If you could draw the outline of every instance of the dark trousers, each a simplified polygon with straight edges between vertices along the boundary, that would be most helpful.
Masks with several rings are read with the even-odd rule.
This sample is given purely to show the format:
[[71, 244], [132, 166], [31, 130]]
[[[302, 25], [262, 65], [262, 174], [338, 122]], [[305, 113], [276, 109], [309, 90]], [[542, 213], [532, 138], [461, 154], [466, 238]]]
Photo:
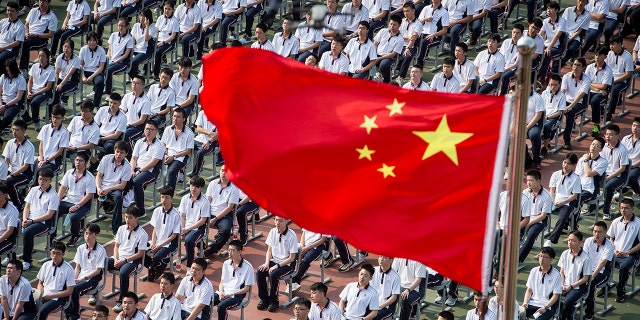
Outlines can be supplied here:
[[399, 74], [402, 78], [406, 77], [413, 58], [417, 52], [417, 48], [415, 45], [414, 47], [410, 49], [410, 54], [408, 55], [404, 55], [404, 49], [403, 52], [400, 56], [400, 62], [397, 67], [396, 69], [399, 70]]
[[534, 17], [534, 13], [536, 5], [536, 0], [509, 0], [508, 16], [509, 18], [511, 14], [515, 7], [518, 3], [526, 3], [527, 9], [527, 22], [530, 23], [533, 21]]
[[151, 45], [148, 45], [147, 52], [143, 53], [135, 53], [131, 62], [131, 67], [129, 73], [129, 77], [132, 78], [136, 75], [140, 73], [139, 66], [152, 58], [153, 48]]
[[391, 72], [392, 66], [394, 62], [394, 59], [386, 58], [379, 61], [378, 61], [377, 65], [382, 75], [384, 84], [385, 83], [390, 83], [391, 81]]
[[491, 33], [498, 33], [499, 19], [500, 16], [505, 13], [505, 12], [504, 8], [499, 8], [495, 9], [491, 9], [488, 13], [487, 15], [489, 19], [490, 23], [490, 29]]
[[603, 44], [604, 46], [608, 48], [609, 46], [609, 41], [614, 32], [618, 25], [618, 20], [616, 19], [606, 18], [605, 21], [603, 32], [605, 40]]
[[349, 251], [348, 244], [339, 238], [337, 237], [333, 237], [333, 240], [336, 248], [340, 256], [341, 262], [344, 264], [351, 263], [353, 260], [351, 256]]
[[[290, 265], [284, 265], [279, 268], [275, 269], [273, 272], [269, 273], [269, 270], [263, 271], [258, 270], [256, 273], [256, 279], [258, 287], [258, 295], [260, 300], [268, 302], [271, 304], [278, 304], [278, 287], [280, 279], [284, 276], [292, 272], [292, 269]], [[269, 267], [273, 267], [276, 263], [272, 261], [269, 262]], [[267, 279], [270, 285], [269, 290], [267, 287]]]
[[604, 28], [604, 23], [600, 23], [598, 28], [596, 29], [589, 29], [586, 34], [583, 47], [582, 50], [582, 55], [583, 55], [588, 51], [596, 44], [598, 39], [602, 35]]
[[[551, 308], [551, 310], [549, 310], [542, 314], [536, 319], [538, 320], [548, 320], [553, 318], [555, 314], [558, 307], [558, 302], [556, 302]], [[533, 314], [537, 312], [537, 310], [541, 308], [541, 306], [537, 306], [529, 305], [526, 309], [526, 313], [527, 317], [533, 317]]]
[[70, 208], [76, 204], [65, 201], [61, 201], [59, 207], [59, 212], [58, 214], [59, 218], [64, 217], [64, 215], [69, 214], [70, 224], [70, 231], [72, 236], [81, 236], [81, 222], [87, 215], [90, 211], [91, 207], [91, 201], [89, 201], [84, 205], [74, 212], [69, 212]]
[[625, 81], [614, 84], [611, 88], [611, 99], [610, 99], [607, 111], [608, 118], [612, 118], [611, 117], [615, 112], [616, 107], [620, 99], [620, 95], [621, 91], [626, 90], [628, 87], [628, 81]]
[[627, 173], [623, 173], [618, 176], [613, 178], [606, 182], [605, 187], [605, 197], [603, 209], [603, 214], [610, 214], [610, 207], [615, 190], [621, 187], [625, 184], [626, 180]]
[[73, 30], [69, 29], [65, 30], [59, 29], [54, 33], [52, 40], [51, 52], [54, 57], [56, 56], [56, 51], [58, 54], [62, 52], [62, 45], [59, 46], [59, 42], [63, 44], [66, 40], [79, 34], [83, 33], [84, 29], [85, 28], [77, 27]]
[[192, 42], [198, 40], [199, 33], [198, 35], [199, 30], [191, 33], [183, 35], [182, 39], [180, 41], [182, 45], [183, 55], [183, 56], [188, 57], [192, 57], [194, 53], [191, 46]]
[[199, 175], [203, 167], [205, 161], [205, 157], [213, 152], [218, 145], [218, 142], [210, 143], [207, 148], [203, 148], [201, 142], [195, 141], [194, 143], [197, 151], [196, 156], [195, 162], [192, 170], [192, 174]]
[[563, 60], [563, 66], [568, 60], [569, 59], [575, 59], [579, 54], [581, 42], [577, 40], [571, 40], [568, 44], [565, 56]]
[[220, 42], [224, 45], [222, 46], [226, 46], [226, 43], [230, 26], [232, 24], [236, 22], [239, 16], [240, 15], [227, 15], [223, 14], [223, 20], [222, 18], [220, 37]]
[[229, 213], [220, 219], [216, 220], [214, 225], [218, 230], [217, 234], [214, 236], [213, 243], [208, 249], [207, 252], [215, 253], [222, 249], [229, 239], [230, 238], [233, 226], [233, 220], [234, 216], [233, 213]]
[[10, 50], [5, 50], [1, 52], [0, 53], [0, 62], [3, 67], [4, 65], [6, 60], [17, 57], [20, 47], [21, 46], [16, 46], [18, 47], [15, 47]]
[[119, 62], [110, 64], [108, 68], [107, 69], [105, 83], [105, 91], [107, 94], [111, 94], [113, 89], [113, 76], [125, 70], [126, 70], [130, 63], [128, 58], [123, 61]]
[[261, 16], [261, 22], [265, 23], [270, 27], [282, 3], [282, 0], [269, 0], [265, 1], [268, 3], [268, 8], [265, 13]]
[[35, 238], [43, 234], [47, 233], [50, 227], [47, 223], [41, 222], [35, 222], [23, 229], [23, 261], [29, 263], [33, 262], [32, 256], [33, 252]]
[[608, 282], [610, 276], [606, 271], [603, 273], [599, 273], [592, 278], [588, 296], [587, 295], [585, 313], [587, 315], [594, 315], [595, 297], [595, 291], [598, 286], [604, 283]]
[[19, 67], [22, 70], [28, 70], [29, 66], [30, 51], [34, 48], [42, 48], [48, 43], [48, 39], [44, 38], [25, 38], [23, 44], [23, 48], [20, 56]]
[[601, 120], [602, 107], [601, 106], [602, 102], [606, 100], [606, 96], [600, 93], [592, 93], [590, 97], [590, 103], [592, 111], [592, 120], [594, 124], [599, 124]]
[[77, 89], [78, 87], [78, 81], [72, 78], [64, 84], [60, 90], [56, 90], [54, 96], [53, 104], [60, 104], [62, 100], [65, 104], [68, 100], [68, 97], [64, 95]]
[[123, 190], [113, 190], [107, 194], [107, 198], [113, 202], [114, 206], [114, 210], [112, 216], [112, 231], [115, 236], [118, 229], [122, 224], [122, 216], [123, 194]]
[[148, 185], [156, 180], [159, 172], [160, 171], [156, 169], [154, 172], [144, 171], [139, 172], [133, 180], [133, 186], [134, 196], [135, 202], [137, 207], [143, 210], [145, 209], [145, 200], [144, 191], [147, 185]]
[[[331, 41], [323, 40], [320, 44], [320, 45], [318, 49], [318, 58], [320, 59], [322, 57], [323, 53], [329, 51], [331, 46]], [[319, 61], [318, 62], [319, 64]]]
[[149, 281], [154, 281], [165, 269], [171, 259], [171, 254], [176, 250], [178, 242], [177, 237], [170, 245], [169, 247], [162, 247], [158, 249], [155, 253], [151, 252], [150, 250], [146, 252], [147, 256], [145, 260], [145, 266], [148, 270]]
[[0, 121], [0, 132], [2, 132], [5, 128], [9, 128], [12, 123], [14, 119], [20, 111], [21, 107], [17, 104], [12, 104], [14, 105], [6, 106], [4, 112]]
[[203, 30], [200, 40], [198, 43], [198, 47], [197, 54], [200, 58], [203, 54], [205, 45], [206, 46], [208, 46], [208, 42], [207, 37], [208, 36], [212, 34], [216, 31], [219, 24], [217, 24], [205, 30]]
[[575, 305], [577, 301], [587, 293], [586, 284], [577, 289], [575, 288], [568, 291], [564, 297], [564, 301], [561, 307], [560, 313], [561, 315], [561, 319], [565, 319], [572, 320], [574, 319], [575, 311]]
[[[67, 309], [65, 309], [65, 314], [67, 319], [81, 319], [80, 314], [80, 308], [81, 306], [79, 301], [81, 296], [87, 292], [96, 288], [103, 276], [99, 275], [85, 281], [77, 282], [72, 293], [71, 297], [71, 301]], [[103, 272], [107, 272], [104, 269]]]
[[128, 142], [131, 148], [132, 151], [135, 145], [135, 141], [139, 138], [142, 137], [144, 128], [144, 123], [143, 125], [133, 126], [128, 126], [126, 129], [124, 137], [124, 141]]
[[625, 287], [629, 278], [630, 272], [638, 258], [637, 253], [624, 257], [616, 257], [616, 264], [619, 268], [619, 279], [618, 283], [616, 287], [617, 296], [623, 296], [625, 293]]
[[516, 75], [515, 76], [516, 69], [510, 69], [512, 70], [505, 71], [501, 76], [501, 89], [500, 93], [501, 95], [505, 95], [508, 91], [509, 85], [512, 79], [515, 79]]
[[253, 25], [256, 14], [257, 16], [263, 9], [263, 5], [262, 3], [247, 9], [245, 15], [245, 35], [251, 37], [253, 33]]
[[628, 185], [636, 194], [640, 194], [640, 186], [638, 180], [640, 177], [640, 167], [635, 167], [630, 169], [629, 174]]
[[166, 185], [170, 187], [175, 189], [176, 183], [177, 185], [178, 174], [181, 170], [185, 168], [188, 160], [188, 156], [185, 156], [184, 160], [182, 161], [174, 160], [168, 165], [167, 172], [167, 183]]
[[[407, 298], [408, 299], [400, 300], [401, 306], [400, 316], [399, 319], [402, 320], [408, 320], [412, 313], [414, 308], [419, 308], [418, 301], [422, 298], [419, 292], [415, 290], [411, 290]], [[405, 290], [406, 288], [401, 288], [401, 292]], [[401, 298], [398, 296], [399, 300]]]
[[[51, 92], [47, 92], [33, 97], [33, 98], [30, 103], [31, 115], [34, 123], [39, 123], [40, 121], [40, 116], [39, 111], [41, 107], [51, 96]], [[45, 106], [46, 109], [49, 106]]]
[[58, 159], [54, 159], [50, 162], [46, 163], [41, 167], [37, 168], [37, 162], [34, 167], [35, 167], [34, 178], [31, 183], [31, 187], [37, 186], [37, 179], [38, 175], [41, 170], [46, 168], [51, 170], [55, 173], [59, 168], [59, 163]]
[[526, 233], [526, 238], [522, 244], [519, 251], [519, 262], [522, 263], [526, 258], [530, 252], [536, 239], [540, 233], [547, 227], [547, 223], [548, 218], [540, 222], [534, 224], [529, 227]]
[[500, 79], [495, 79], [495, 80], [487, 82], [481, 86], [480, 87], [478, 90], [478, 93], [481, 94], [490, 94], [493, 90], [497, 88], [499, 80]]
[[467, 25], [458, 23], [450, 27], [448, 35], [449, 39], [450, 49], [450, 58], [455, 59], [454, 51], [455, 47], [456, 44], [460, 42], [460, 39], [466, 30], [466, 26]]
[[190, 268], [193, 262], [195, 255], [195, 249], [196, 245], [204, 235], [204, 230], [201, 226], [201, 228], [189, 231], [185, 236], [184, 241], [186, 252], [186, 264], [187, 268]]
[[24, 198], [19, 194], [17, 189], [22, 186], [28, 184], [33, 176], [33, 174], [30, 169], [29, 169], [24, 172], [17, 175], [13, 175], [5, 181], [6, 184], [9, 188], [9, 194], [11, 201], [18, 209], [21, 213], [24, 206]]
[[170, 43], [166, 43], [158, 47], [156, 50], [154, 65], [153, 72], [156, 77], [160, 76], [159, 75], [162, 64], [162, 58], [170, 51], [174, 49], [175, 44], [172, 42]]
[[59, 298], [56, 300], [49, 300], [43, 303], [40, 307], [38, 320], [46, 320], [50, 314], [58, 310], [63, 307], [66, 303], [67, 299], [69, 299], [69, 297], [64, 297], [66, 298]]
[[[571, 140], [571, 136], [573, 128], [575, 121], [576, 115], [583, 111], [587, 107], [582, 103], [578, 103], [570, 110], [565, 112], [565, 129], [563, 134], [563, 138], [565, 145], [570, 144]], [[567, 101], [567, 106], [569, 103]]]
[[558, 215], [558, 219], [553, 229], [550, 234], [548, 239], [554, 244], [558, 243], [560, 237], [564, 229], [569, 223], [570, 214], [575, 208], [577, 204], [577, 200], [573, 200], [569, 205], [564, 205], [556, 210], [556, 212]]
[[[557, 127], [558, 121], [561, 117], [557, 117], [555, 118], [549, 119], [544, 122], [542, 136], [545, 139], [551, 139], [555, 136]], [[547, 146], [542, 146], [545, 147]]]
[[471, 34], [471, 44], [475, 45], [477, 42], [481, 34], [484, 20], [484, 18], [479, 18], [481, 19], [476, 19], [470, 22], [469, 22], [468, 26], [470, 30]]
[[[240, 241], [244, 243], [248, 240], [248, 230], [247, 215], [257, 209], [258, 205], [252, 201], [251, 201], [239, 206], [236, 211], [236, 218], [238, 225], [238, 230], [240, 237]], [[256, 219], [253, 216], [252, 219]]]
[[120, 291], [119, 295], [118, 302], [122, 302], [123, 297], [125, 293], [129, 291], [129, 284], [130, 278], [135, 272], [140, 261], [141, 260], [133, 261], [129, 262], [122, 265], [119, 269], [114, 267], [115, 262], [113, 258], [108, 258], [108, 270], [120, 270], [119, 279]]
[[100, 45], [103, 42], [101, 41], [105, 26], [106, 26], [112, 23], [117, 17], [116, 13], [112, 14], [106, 15], [100, 18], [96, 23], [96, 32], [98, 36], [98, 41]]
[[226, 320], [228, 316], [228, 310], [232, 308], [241, 304], [246, 294], [237, 294], [220, 301], [218, 293], [214, 293], [214, 305], [217, 306], [218, 320]]
[[298, 267], [291, 281], [299, 284], [309, 268], [311, 263], [317, 259], [322, 253], [325, 246], [321, 245], [311, 249], [304, 254], [301, 259]]

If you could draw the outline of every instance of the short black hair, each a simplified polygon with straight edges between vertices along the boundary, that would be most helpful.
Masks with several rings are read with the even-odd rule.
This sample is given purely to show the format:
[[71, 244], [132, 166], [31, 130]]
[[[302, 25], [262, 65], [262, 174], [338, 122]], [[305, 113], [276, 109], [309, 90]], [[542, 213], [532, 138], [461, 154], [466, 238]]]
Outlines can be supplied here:
[[89, 110], [93, 111], [94, 107], [95, 107], [91, 99], [85, 99], [81, 104], [80, 109], [83, 110]]
[[454, 66], [455, 64], [455, 60], [449, 56], [444, 59], [442, 64], [445, 65]]
[[574, 230], [570, 232], [569, 235], [574, 235], [579, 241], [583, 241], [584, 237], [583, 233], [578, 230]]
[[123, 299], [125, 298], [129, 298], [133, 299], [135, 304], [137, 304], [139, 300], [139, 299], [136, 293], [132, 292], [133, 291], [128, 291], [123, 295]]
[[553, 73], [552, 73], [550, 77], [550, 80], [554, 80], [560, 83], [562, 82], [562, 78], [559, 74]]
[[616, 135], [620, 134], [620, 127], [617, 125], [615, 124], [611, 124], [607, 126], [606, 130], [610, 130], [616, 133]]
[[198, 265], [204, 270], [206, 270], [207, 266], [207, 261], [205, 259], [201, 258], [197, 258], [192, 262]]
[[317, 283], [313, 283], [310, 287], [310, 291], [314, 291], [324, 293], [322, 294], [326, 296], [328, 289], [328, 287], [322, 282], [315, 282]]
[[174, 188], [168, 186], [164, 186], [165, 187], [161, 187], [159, 190], [160, 195], [163, 195], [168, 196], [166, 195], [173, 197], [175, 192]]
[[8, 186], [4, 182], [0, 182], [0, 193], [4, 194], [8, 194], [10, 190]]
[[370, 30], [370, 25], [368, 21], [363, 20], [358, 23], [359, 27], [360, 25], [364, 27], [368, 30]]
[[95, 311], [101, 313], [102, 313], [106, 316], [110, 315], [109, 314], [109, 308], [103, 305], [99, 305], [95, 306]]
[[101, 230], [99, 225], [95, 223], [89, 223], [84, 227], [85, 231], [88, 231], [95, 234], [99, 234]]
[[160, 70], [161, 75], [162, 73], [167, 74], [170, 78], [172, 77], [174, 73], [172, 69], [170, 68], [165, 67]]
[[261, 29], [264, 33], [265, 31], [265, 33], [269, 31], [269, 27], [266, 24], [261, 22], [256, 25], [256, 29]]
[[623, 38], [618, 34], [611, 36], [611, 37], [609, 41], [610, 45], [612, 43], [618, 43], [622, 44], [623, 40]]
[[145, 125], [151, 125], [155, 128], [157, 129], [158, 127], [158, 123], [154, 120], [147, 120], [145, 123]]
[[58, 104], [57, 104], [52, 107], [51, 114], [54, 116], [65, 116], [66, 112], [66, 109], [62, 107]]
[[395, 14], [390, 17], [390, 20], [398, 23], [399, 24], [403, 23], [402, 22], [402, 18], [399, 14]]
[[594, 227], [597, 226], [601, 227], [602, 228], [606, 231], [608, 228], [608, 227], [605, 221], [601, 220], [594, 222]]
[[533, 177], [537, 180], [541, 180], [541, 175], [540, 171], [533, 169], [528, 171], [527, 171], [526, 175], [528, 176], [532, 176]]
[[558, 11], [560, 10], [560, 6], [558, 2], [554, 1], [550, 1], [547, 5], [547, 9], [548, 8], [556, 9]]
[[192, 61], [187, 57], [183, 57], [179, 60], [178, 65], [181, 67], [187, 67], [191, 68], [192, 66]]
[[543, 247], [540, 251], [541, 254], [545, 254], [549, 255], [550, 258], [553, 259], [556, 257], [556, 253], [554, 249], [551, 247]]
[[58, 250], [62, 252], [64, 254], [66, 251], [66, 246], [63, 242], [59, 241], [53, 241], [51, 244], [50, 250]]
[[463, 42], [460, 42], [456, 44], [455, 47], [457, 47], [461, 48], [464, 53], [468, 52], [468, 46], [467, 44]]
[[368, 263], [366, 263], [362, 265], [360, 269], [363, 270], [365, 270], [369, 272], [371, 276], [373, 276], [375, 272], [375, 270], [372, 264]]
[[564, 156], [563, 160], [568, 160], [570, 164], [574, 165], [577, 164], [578, 160], [578, 156], [574, 153], [569, 153]]
[[74, 159], [75, 161], [75, 158], [80, 157], [86, 162], [89, 161], [89, 156], [86, 152], [82, 151], [78, 152], [77, 152]]
[[131, 148], [128, 142], [121, 140], [120, 140], [116, 142], [114, 146], [114, 150], [117, 149], [124, 151], [128, 154], [131, 152]]
[[444, 318], [446, 320], [453, 320], [455, 319], [454, 314], [450, 311], [445, 310], [438, 313], [438, 316]]
[[311, 301], [306, 298], [302, 297], [298, 299], [294, 302], [294, 305], [300, 306], [300, 305], [304, 306], [308, 309], [312, 308], [311, 307]]
[[160, 279], [165, 279], [169, 281], [171, 285], [172, 284], [175, 284], [176, 280], [175, 275], [169, 272], [164, 272], [160, 277]]
[[22, 128], [24, 130], [28, 129], [27, 128], [27, 124], [24, 120], [20, 119], [16, 120], [12, 123], [12, 126], [16, 126]]
[[190, 179], [189, 184], [195, 186], [193, 187], [197, 187], [201, 188], [204, 187], [205, 183], [205, 179], [198, 175], [195, 175]]
[[542, 28], [543, 24], [543, 20], [539, 18], [535, 18], [531, 24], [532, 24], [537, 27], [540, 28]]
[[38, 173], [38, 177], [49, 178], [53, 178], [54, 176], [54, 172], [50, 169], [45, 167], [45, 168], [40, 169]]
[[228, 246], [232, 246], [236, 248], [236, 250], [241, 251], [243, 250], [243, 244], [240, 240], [236, 239], [230, 241]]
[[604, 46], [601, 46], [596, 49], [595, 54], [596, 56], [601, 55], [608, 55], [608, 54], [610, 50], [608, 47]]
[[517, 23], [513, 25], [513, 29], [517, 29], [521, 31], [522, 32], [524, 32], [525, 27], [521, 24], [519, 23]]
[[120, 101], [122, 100], [122, 96], [118, 93], [117, 92], [113, 92], [109, 95], [109, 99], [111, 100]]
[[145, 214], [144, 209], [137, 208], [139, 206], [131, 205], [125, 209], [125, 214], [129, 214], [134, 216], [136, 217], [140, 217]]

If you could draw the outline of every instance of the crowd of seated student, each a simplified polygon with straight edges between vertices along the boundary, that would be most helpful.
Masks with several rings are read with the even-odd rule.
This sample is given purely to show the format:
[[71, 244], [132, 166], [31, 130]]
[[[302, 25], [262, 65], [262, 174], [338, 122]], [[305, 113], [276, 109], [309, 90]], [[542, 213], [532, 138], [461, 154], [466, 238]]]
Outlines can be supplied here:
[[[41, 266], [39, 278], [47, 308], [42, 309], [41, 318], [67, 299], [72, 300], [65, 312], [69, 320], [79, 319], [79, 296], [96, 287], [105, 266], [130, 275], [146, 256], [150, 282], [160, 279], [160, 308], [148, 309], [147, 314], [165, 312], [164, 301], [174, 293], [166, 289], [177, 280], [164, 270], [181, 237], [186, 245], [189, 276], [182, 281], [175, 296], [188, 296], [181, 306], [183, 319], [201, 319], [211, 312], [207, 302], [215, 298], [219, 319], [225, 319], [227, 310], [240, 302], [256, 280], [258, 284], [259, 309], [278, 310], [278, 283], [280, 276], [293, 271], [292, 258], [298, 249], [298, 238], [279, 217], [267, 240], [266, 261], [255, 270], [241, 255], [247, 240], [246, 216], [242, 218], [240, 240], [229, 241], [236, 207], [254, 203], [226, 178], [224, 171], [202, 191], [206, 184], [200, 175], [207, 155], [215, 151], [218, 143], [216, 129], [199, 110], [193, 132], [188, 119], [195, 108], [202, 75], [193, 76], [191, 56], [201, 60], [210, 35], [217, 31], [225, 45], [231, 25], [244, 14], [246, 20], [245, 43], [254, 31], [258, 40], [250, 47], [267, 50], [342, 75], [399, 84], [408, 89], [505, 95], [518, 67], [516, 43], [523, 34], [536, 39], [536, 74], [544, 93], [532, 92], [529, 134], [533, 147], [533, 166], [539, 170], [555, 128], [564, 116], [567, 128], [573, 128], [576, 115], [592, 105], [593, 135], [600, 136], [600, 120], [611, 121], [623, 92], [629, 88], [633, 71], [639, 71], [640, 37], [631, 51], [622, 46], [624, 36], [635, 31], [639, 4], [628, 6], [621, 2], [606, 8], [594, 1], [579, 0], [560, 15], [560, 6], [553, 0], [546, 4], [547, 19], [536, 18], [532, 7], [527, 11], [528, 25], [514, 24], [507, 40], [498, 35], [498, 14], [507, 8], [507, 0], [489, 2], [434, 0], [432, 4], [353, 0], [341, 9], [362, 20], [340, 15], [337, 1], [327, 0], [326, 29], [313, 29], [310, 12], [294, 33], [291, 18], [282, 17], [282, 30], [268, 40], [275, 3], [235, 1], [189, 0], [178, 6], [171, 0], [161, 3], [162, 14], [155, 18], [146, 1], [95, 1], [93, 14], [86, 0], [70, 1], [61, 29], [48, 0], [40, 0], [23, 21], [18, 17], [19, 3], [7, 2], [7, 18], [0, 20], [0, 93], [1, 131], [9, 129], [13, 137], [2, 150], [7, 164], [0, 167], [0, 208], [9, 218], [0, 225], [0, 245], [16, 246], [18, 223], [24, 229], [23, 260], [3, 260], [16, 273], [6, 276], [12, 284], [21, 282], [20, 273], [33, 267], [31, 250], [35, 236], [52, 229], [53, 219], [69, 214], [72, 234], [65, 246], [77, 247], [75, 272], [51, 281], [44, 270], [52, 265]], [[533, 197], [543, 194], [550, 199], [528, 206], [525, 241], [519, 260], [527, 259], [536, 236], [548, 225], [547, 216], [557, 209], [562, 214], [547, 244], [555, 244], [563, 228], [570, 224], [568, 212], [600, 191], [593, 178], [605, 174], [605, 218], [612, 218], [609, 212], [612, 194], [627, 182], [637, 198], [640, 155], [634, 144], [640, 136], [640, 119], [634, 119], [631, 134], [620, 140], [621, 128], [609, 123], [603, 139], [595, 137], [589, 153], [582, 157], [567, 155], [553, 182], [577, 175], [580, 181], [570, 189], [556, 182], [548, 193], [540, 184], [540, 175], [531, 170], [526, 177]], [[394, 262], [381, 256], [378, 269], [366, 264], [361, 267], [362, 279], [344, 288], [339, 305], [326, 299], [326, 285], [312, 284], [312, 303], [303, 298], [296, 305], [296, 314], [306, 310], [311, 318], [326, 307], [349, 318], [365, 316], [351, 301], [353, 288], [362, 289], [379, 273], [398, 272], [398, 288], [376, 288], [378, 297], [368, 302], [371, 318], [395, 313], [395, 307], [402, 305], [401, 319], [409, 318], [417, 296], [444, 279], [426, 266]], [[112, 231], [116, 245], [114, 256], [107, 259], [95, 239], [101, 228], [92, 223], [81, 228], [95, 195], [112, 204]], [[211, 281], [201, 274], [208, 266], [193, 250], [209, 226], [219, 230], [203, 253], [209, 257], [227, 247], [231, 258], [224, 264], [220, 290], [214, 293]], [[160, 192], [161, 205], [152, 212], [152, 231], [148, 234], [137, 223], [145, 213], [144, 189], [159, 178], [163, 166], [167, 166], [167, 184]], [[332, 237], [305, 232], [300, 241], [303, 265], [294, 275], [292, 290], [298, 289], [305, 270]], [[76, 89], [80, 83], [93, 85], [93, 98], [82, 102], [81, 113], [64, 126], [66, 95]], [[446, 43], [451, 53], [430, 83], [423, 81], [423, 67], [429, 48]], [[129, 277], [121, 276], [121, 291], [115, 309], [127, 318], [138, 317], [137, 296], [129, 292]], [[172, 204], [176, 186], [191, 156], [195, 158], [188, 191], [177, 209]], [[556, 299], [536, 300], [537, 289], [532, 283], [531, 294], [524, 297], [525, 307], [543, 314], [557, 307]], [[587, 288], [562, 265], [559, 274], [563, 294]], [[482, 47], [480, 31], [484, 17], [489, 17], [491, 34], [486, 38], [486, 46], [472, 62], [467, 56], [470, 46]], [[131, 90], [119, 93], [113, 86], [113, 77], [130, 67]], [[178, 60], [177, 71], [163, 66], [163, 58], [180, 44], [183, 57]], [[57, 193], [51, 181], [63, 164], [65, 151], [74, 166], [64, 173]], [[66, 250], [64, 243], [51, 243], [53, 267], [67, 265], [59, 259]], [[147, 90], [144, 84], [151, 80], [139, 75], [141, 65], [152, 58], [156, 58], [148, 68], [157, 81]], [[612, 224], [611, 239], [621, 241], [618, 224], [636, 220], [624, 214]], [[31, 120], [40, 140], [38, 153], [25, 134]], [[21, 311], [26, 318], [35, 317], [27, 295], [19, 310], [10, 305], [11, 312]], [[628, 8], [631, 20], [619, 36], [614, 27]], [[457, 302], [457, 284], [452, 282], [439, 299], [448, 291], [447, 306]], [[546, 270], [555, 253], [539, 252], [540, 270]], [[545, 71], [563, 65], [570, 61], [572, 70], [563, 76]], [[615, 254], [623, 261], [640, 250], [630, 246]], [[102, 45], [105, 25], [116, 23], [117, 28]], [[564, 148], [571, 150], [572, 130], [564, 130]], [[623, 263], [620, 281], [625, 284], [629, 275], [629, 263]], [[82, 35], [87, 41], [76, 55], [74, 39]], [[124, 208], [124, 196], [131, 191], [136, 202]], [[30, 50], [38, 50], [38, 61], [29, 67]], [[97, 146], [106, 153], [91, 159], [89, 152]], [[266, 9], [262, 20], [253, 31], [253, 18]], [[596, 61], [589, 63], [583, 57], [593, 47]], [[16, 119], [25, 100], [28, 107], [23, 119]], [[479, 296], [475, 313], [487, 313]], [[624, 301], [624, 286], [618, 288], [617, 300]], [[471, 41], [459, 41], [468, 27]], [[184, 294], [198, 286], [199, 297]], [[339, 271], [350, 271], [352, 261], [347, 261]], [[604, 268], [592, 261], [594, 275]], [[284, 242], [273, 240], [280, 234], [289, 237]], [[574, 234], [573, 243], [582, 243], [581, 235]], [[51, 118], [40, 124], [42, 111]], [[602, 34], [604, 45], [594, 48]], [[99, 315], [109, 314], [102, 308], [96, 309]], [[514, 1], [509, 1], [508, 11], [514, 10]], [[65, 290], [56, 287], [64, 279]], [[341, 28], [349, 31], [345, 37], [340, 34]], [[108, 105], [100, 106], [107, 95]]]

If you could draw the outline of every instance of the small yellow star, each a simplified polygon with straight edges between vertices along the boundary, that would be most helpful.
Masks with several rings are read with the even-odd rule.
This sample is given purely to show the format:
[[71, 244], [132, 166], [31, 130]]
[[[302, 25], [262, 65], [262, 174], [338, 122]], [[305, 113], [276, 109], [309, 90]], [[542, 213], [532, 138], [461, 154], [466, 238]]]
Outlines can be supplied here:
[[454, 164], [458, 165], [458, 161], [456, 145], [466, 140], [474, 134], [470, 133], [451, 132], [447, 122], [446, 113], [441, 120], [436, 131], [413, 131], [413, 133], [423, 139], [428, 145], [422, 158], [424, 160], [440, 152], [442, 152], [449, 157]]
[[371, 153], [372, 154], [376, 152], [375, 150], [370, 150], [366, 144], [362, 149], [358, 148], [356, 148], [356, 150], [359, 154], [359, 159], [367, 158], [370, 161], [372, 161]]
[[395, 166], [389, 166], [384, 163], [383, 163], [381, 168], [377, 169], [377, 171], [383, 173], [383, 178], [387, 178], [388, 176], [395, 177], [397, 177], [396, 176], [393, 171], [395, 168]]
[[377, 116], [374, 116], [370, 118], [368, 116], [364, 115], [364, 121], [360, 126], [360, 128], [365, 128], [367, 132], [367, 134], [370, 134], [372, 128], [379, 128], [377, 124], [375, 123]]
[[405, 102], [401, 103], [399, 103], [397, 99], [394, 98], [393, 104], [389, 105], [386, 106], [386, 108], [390, 110], [390, 114], [389, 115], [390, 117], [394, 115], [395, 114], [402, 114], [402, 109], [405, 105], [406, 104]]

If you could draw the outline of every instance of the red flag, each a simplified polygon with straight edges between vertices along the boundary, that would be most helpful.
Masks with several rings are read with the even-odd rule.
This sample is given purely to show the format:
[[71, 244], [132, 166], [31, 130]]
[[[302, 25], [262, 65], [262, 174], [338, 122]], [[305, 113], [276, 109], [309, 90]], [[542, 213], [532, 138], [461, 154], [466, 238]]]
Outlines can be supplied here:
[[219, 49], [204, 58], [202, 104], [207, 116], [217, 127], [229, 178], [255, 201], [274, 214], [292, 219], [300, 226], [318, 232], [334, 235], [363, 250], [392, 257], [404, 257], [420, 261], [444, 275], [473, 288], [486, 289], [489, 282], [497, 199], [502, 179], [507, 133], [508, 114], [504, 97], [426, 93], [331, 74], [265, 51], [246, 48]]

